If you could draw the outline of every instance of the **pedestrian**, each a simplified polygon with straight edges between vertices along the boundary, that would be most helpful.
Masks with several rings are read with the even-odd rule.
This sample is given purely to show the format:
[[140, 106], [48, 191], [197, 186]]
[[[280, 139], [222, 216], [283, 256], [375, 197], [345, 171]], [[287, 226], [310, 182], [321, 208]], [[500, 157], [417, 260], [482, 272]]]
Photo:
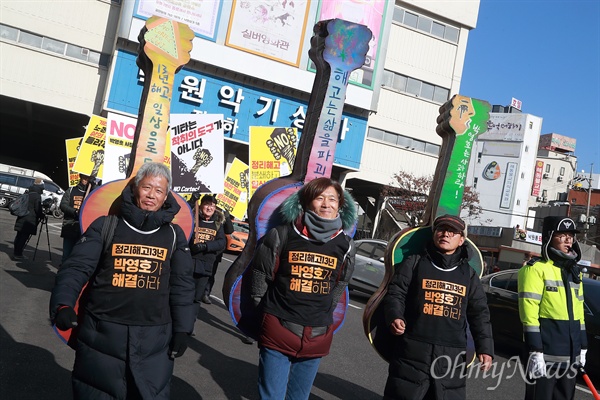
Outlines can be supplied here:
[[[218, 252], [214, 261], [211, 274], [205, 287], [203, 298], [208, 300], [207, 304], [211, 304], [210, 297], [211, 292], [214, 285], [216, 272], [221, 261], [227, 244], [227, 240], [226, 239], [225, 246], [222, 251]], [[222, 225], [224, 234], [226, 235], [231, 235], [234, 231], [232, 220], [232, 217], [227, 210], [222, 210], [219, 208], [217, 208], [216, 212], [222, 212], [224, 221]]]
[[574, 399], [578, 365], [585, 366], [587, 349], [587, 339], [585, 327], [583, 286], [581, 280], [581, 270], [577, 263], [581, 258], [581, 250], [575, 234], [579, 232], [574, 221], [568, 217], [550, 216], [543, 219], [541, 258], [532, 258], [520, 269], [518, 277], [519, 305], [519, 313], [524, 333], [524, 340], [529, 356], [526, 368], [528, 377], [531, 381], [527, 381], [525, 399], [529, 400]]
[[79, 219], [81, 206], [84, 200], [94, 187], [94, 185], [89, 176], [79, 173], [80, 178], [77, 185], [68, 189], [63, 196], [60, 203], [60, 208], [64, 214], [61, 232], [61, 236], [63, 239], [63, 251], [61, 263], [64, 263], [71, 253], [74, 246], [81, 236]]
[[[182, 356], [187, 347], [188, 334], [192, 332], [195, 320], [193, 266], [186, 236], [181, 228], [171, 222], [181, 208], [171, 193], [171, 172], [163, 163], [148, 162], [142, 165], [137, 174], [122, 192], [118, 218], [101, 216], [89, 226], [57, 274], [50, 301], [50, 318], [61, 331], [77, 327], [71, 335], [76, 335], [74, 346], [76, 351], [72, 377], [72, 386], [75, 399], [169, 399], [174, 358]], [[84, 310], [82, 317], [75, 314], [74, 307], [81, 290], [87, 284], [85, 294], [78, 308]], [[110, 221], [116, 223], [109, 234]]]
[[321, 359], [329, 353], [333, 334], [333, 313], [340, 298], [346, 289], [354, 268], [355, 247], [353, 241], [344, 231], [356, 225], [357, 215], [354, 200], [342, 188], [340, 184], [328, 178], [318, 178], [309, 182], [283, 202], [281, 209], [283, 224], [269, 230], [256, 250], [252, 265], [251, 294], [254, 304], [262, 313], [258, 344], [260, 349], [258, 387], [260, 399], [308, 399]]
[[36, 178], [32, 186], [29, 187], [28, 192], [28, 213], [23, 216], [17, 217], [14, 227], [16, 234], [14, 241], [13, 258], [16, 260], [24, 260], [28, 258], [23, 255], [24, 248], [31, 236], [37, 234], [37, 230], [38, 224], [46, 218], [43, 212], [41, 198], [44, 188], [44, 184], [42, 179]]
[[205, 195], [201, 198], [199, 207], [197, 200], [200, 194], [193, 194], [191, 201], [194, 207], [195, 223], [194, 232], [190, 240], [189, 245], [194, 262], [195, 296], [194, 300], [199, 310], [201, 301], [206, 304], [211, 304], [210, 297], [206, 294], [205, 290], [213, 271], [213, 269], [217, 256], [224, 251], [226, 244], [226, 239], [223, 226], [225, 219], [223, 213], [216, 209], [217, 201], [215, 197], [209, 194]]
[[466, 375], [463, 371], [470, 360], [466, 360], [467, 334], [467, 321], [475, 343], [475, 349], [481, 370], [486, 371], [491, 367], [493, 352], [493, 343], [489, 309], [478, 274], [467, 264], [472, 252], [466, 243], [466, 224], [458, 216], [444, 215], [434, 219], [432, 238], [426, 240], [421, 251], [415, 255], [408, 256], [400, 263], [394, 266], [394, 275], [383, 300], [385, 321], [394, 337], [393, 347], [384, 394], [384, 399], [404, 399], [409, 400], [432, 399], [466, 399]]

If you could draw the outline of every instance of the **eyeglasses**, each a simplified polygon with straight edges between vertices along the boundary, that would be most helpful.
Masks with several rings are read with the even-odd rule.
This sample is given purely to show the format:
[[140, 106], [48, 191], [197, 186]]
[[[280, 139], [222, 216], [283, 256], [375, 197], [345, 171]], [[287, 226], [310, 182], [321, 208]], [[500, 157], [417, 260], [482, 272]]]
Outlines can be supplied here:
[[558, 234], [553, 237], [557, 238], [560, 242], [564, 242], [568, 240], [573, 241], [575, 240], [575, 235], [571, 233], [565, 233], [563, 234]]
[[450, 228], [444, 227], [440, 227], [435, 230], [438, 234], [446, 233], [447, 236], [451, 238], [455, 236], [456, 235], [462, 235], [462, 232], [453, 230], [450, 230]]

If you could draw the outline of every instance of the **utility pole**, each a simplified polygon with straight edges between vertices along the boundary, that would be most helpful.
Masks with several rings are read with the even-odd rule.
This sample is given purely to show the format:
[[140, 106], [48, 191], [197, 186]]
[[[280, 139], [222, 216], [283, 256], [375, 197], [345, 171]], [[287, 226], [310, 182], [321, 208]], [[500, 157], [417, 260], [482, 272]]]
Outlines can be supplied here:
[[585, 230], [584, 235], [584, 243], [587, 244], [588, 233], [590, 225], [590, 206], [592, 189], [593, 169], [593, 162], [591, 165], [589, 178], [587, 179], [588, 181], [588, 187], [587, 204], [586, 217], [586, 221], [584, 225]]

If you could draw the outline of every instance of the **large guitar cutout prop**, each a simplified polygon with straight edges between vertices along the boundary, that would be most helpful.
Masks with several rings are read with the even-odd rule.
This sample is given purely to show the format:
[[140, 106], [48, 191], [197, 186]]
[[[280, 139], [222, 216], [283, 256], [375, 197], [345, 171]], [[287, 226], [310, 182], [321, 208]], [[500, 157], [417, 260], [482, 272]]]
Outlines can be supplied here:
[[[234, 324], [245, 334], [256, 339], [260, 322], [250, 298], [251, 263], [258, 242], [268, 230], [280, 224], [279, 207], [284, 200], [312, 179], [331, 176], [336, 144], [341, 125], [344, 101], [350, 73], [364, 64], [369, 42], [372, 36], [371, 31], [365, 26], [338, 19], [319, 21], [314, 27], [309, 56], [316, 66], [317, 70], [308, 106], [304, 128], [301, 135], [293, 168], [291, 175], [274, 179], [260, 186], [249, 201], [248, 210], [250, 233], [244, 249], [226, 273], [223, 288], [223, 297], [232, 317]], [[334, 325], [337, 330], [342, 325], [348, 302], [348, 291], [346, 290], [339, 302], [334, 313]], [[349, 234], [353, 235], [355, 226]]]
[[[363, 325], [365, 334], [379, 355], [388, 362], [391, 360], [394, 337], [385, 323], [382, 302], [394, 273], [394, 268], [407, 257], [421, 252], [426, 241], [432, 238], [432, 222], [439, 216], [447, 214], [459, 216], [464, 192], [464, 185], [473, 143], [476, 137], [486, 131], [491, 107], [487, 102], [458, 95], [455, 95], [439, 109], [436, 132], [442, 137], [442, 145], [423, 220], [423, 227], [407, 228], [399, 232], [390, 240], [385, 253], [385, 274], [381, 285], [368, 301], [363, 316]], [[467, 238], [465, 242], [471, 250], [470, 266], [481, 276], [483, 263], [481, 254], [475, 245]], [[474, 344], [468, 328], [467, 360], [471, 363], [475, 355]]]
[[[83, 233], [94, 220], [101, 216], [118, 214], [121, 202], [121, 193], [145, 162], [163, 162], [165, 151], [175, 73], [189, 61], [194, 33], [187, 25], [155, 16], [147, 20], [138, 37], [139, 43], [137, 65], [144, 73], [145, 78], [133, 144], [129, 167], [125, 178], [102, 185], [87, 196], [82, 206], [80, 218], [80, 225]], [[171, 191], [181, 208], [172, 222], [181, 226], [189, 241], [192, 233], [193, 221], [191, 210], [184, 198]], [[54, 327], [55, 332], [68, 344], [73, 329], [62, 331]], [[78, 313], [79, 299], [74, 310]]]

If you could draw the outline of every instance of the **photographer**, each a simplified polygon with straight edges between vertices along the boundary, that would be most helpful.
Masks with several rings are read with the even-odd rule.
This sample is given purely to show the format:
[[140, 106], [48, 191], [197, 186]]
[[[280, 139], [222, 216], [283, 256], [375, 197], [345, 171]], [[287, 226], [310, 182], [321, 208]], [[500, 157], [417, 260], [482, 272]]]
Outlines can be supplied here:
[[29, 195], [28, 212], [25, 216], [17, 217], [14, 228], [17, 233], [14, 242], [13, 258], [16, 260], [23, 260], [28, 258], [23, 255], [24, 248], [31, 235], [37, 235], [37, 227], [40, 222], [45, 219], [41, 202], [41, 194], [43, 193], [44, 187], [43, 181], [39, 178], [36, 178], [33, 185], [28, 189]]

